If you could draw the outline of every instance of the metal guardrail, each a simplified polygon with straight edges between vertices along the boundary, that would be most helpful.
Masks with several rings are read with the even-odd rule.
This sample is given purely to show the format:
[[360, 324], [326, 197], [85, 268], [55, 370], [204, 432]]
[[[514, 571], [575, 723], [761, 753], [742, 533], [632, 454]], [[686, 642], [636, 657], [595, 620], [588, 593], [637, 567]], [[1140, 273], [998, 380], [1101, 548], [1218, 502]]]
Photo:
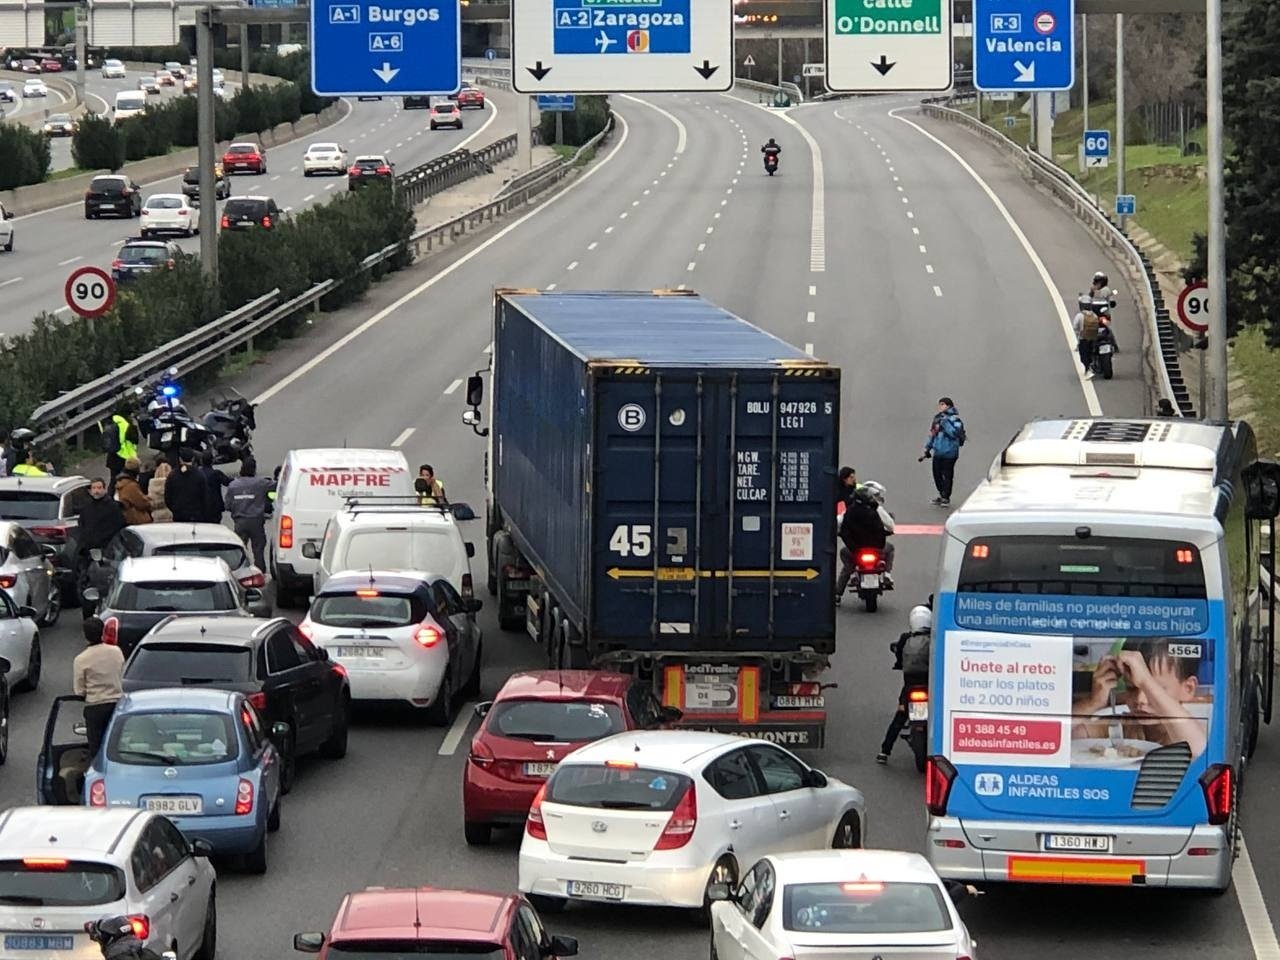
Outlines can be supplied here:
[[[943, 102], [957, 102], [958, 98], [941, 97], [921, 102], [921, 109], [927, 115], [958, 123], [976, 133], [1016, 160], [1034, 179], [1047, 186], [1058, 199], [1071, 208], [1077, 219], [1112, 247], [1123, 251], [1140, 280], [1141, 309], [1150, 341], [1159, 347], [1160, 362], [1151, 364], [1161, 396], [1172, 400], [1180, 415], [1186, 417], [1196, 416], [1189, 390], [1182, 375], [1177, 343], [1177, 334], [1150, 261], [1131, 239], [1124, 233], [1092, 195], [1065, 170], [1026, 146], [1021, 146], [995, 129], [964, 112], [944, 106]], [[972, 98], [972, 92], [963, 92], [960, 98]]]
[[406, 192], [411, 203], [417, 204], [434, 195], [473, 177], [491, 171], [492, 164], [515, 155], [517, 147], [517, 136], [513, 134], [492, 143], [476, 151], [462, 149], [435, 158], [396, 177], [397, 186]]

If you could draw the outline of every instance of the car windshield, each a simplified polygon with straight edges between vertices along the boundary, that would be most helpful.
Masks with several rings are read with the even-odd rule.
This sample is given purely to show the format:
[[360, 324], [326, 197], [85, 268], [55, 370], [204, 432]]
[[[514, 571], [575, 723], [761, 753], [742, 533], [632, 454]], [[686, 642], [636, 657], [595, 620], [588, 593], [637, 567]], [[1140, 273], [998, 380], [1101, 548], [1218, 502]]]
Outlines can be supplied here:
[[148, 76], [141, 77], [139, 82], [143, 84], [153, 84], [157, 81], [155, 76], [148, 75]]
[[61, 123], [63, 124], [71, 122], [71, 117], [67, 114], [56, 114], [49, 117], [49, 122], [54, 123]]
[[391, 595], [374, 591], [346, 591], [338, 593], [325, 593], [315, 599], [310, 612], [311, 621], [324, 626], [355, 628], [401, 627], [420, 622], [426, 617], [427, 611], [424, 603], [419, 599], [411, 596]]
[[121, 764], [183, 766], [208, 764], [223, 762], [233, 757], [237, 743], [230, 716], [207, 712], [156, 712], [152, 713], [130, 713], [112, 727], [107, 749], [108, 759]]
[[942, 890], [936, 884], [904, 882], [871, 882], [860, 879], [856, 882], [795, 884], [784, 887], [783, 906], [783, 922], [785, 930], [829, 934], [909, 934], [947, 931], [953, 928]]
[[144, 108], [145, 104], [145, 100], [140, 96], [136, 97], [121, 97], [117, 99], [116, 104], [117, 110], [136, 110]]
[[164, 247], [152, 246], [125, 246], [118, 255], [118, 259], [128, 263], [160, 263], [166, 261], [169, 257], [168, 252]]
[[246, 647], [212, 644], [180, 644], [144, 643], [137, 648], [127, 663], [124, 675], [126, 679], [167, 684], [198, 684], [241, 683], [252, 679], [253, 653]]
[[110, 609], [121, 611], [156, 612], [183, 612], [228, 611], [238, 609], [237, 597], [226, 582], [185, 581], [130, 582], [121, 580], [116, 583], [108, 602]]
[[328, 944], [329, 956], [339, 955], [346, 960], [393, 960], [430, 955], [440, 960], [499, 960], [506, 954], [499, 944], [445, 941], [387, 940], [362, 940], [335, 940]]
[[356, 164], [364, 168], [375, 168], [386, 165], [386, 161], [380, 158], [361, 158], [356, 161]]
[[185, 183], [194, 184], [199, 184], [200, 172], [196, 169], [189, 169], [184, 174], [183, 179]]
[[487, 732], [506, 738], [544, 742], [579, 742], [595, 740], [624, 730], [625, 725], [621, 709], [613, 703], [593, 701], [556, 701], [531, 699], [499, 701], [490, 710], [487, 721]]
[[337, 153], [339, 148], [334, 144], [313, 144], [308, 149], [307, 153], [320, 154]]
[[448, 104], [438, 104], [433, 107], [434, 112], [453, 112], [456, 108], [456, 104], [450, 103]]
[[378, 568], [389, 570], [425, 570], [450, 575], [455, 565], [455, 546], [460, 547], [445, 530], [418, 529], [394, 531], [380, 530], [355, 531], [350, 538], [345, 555], [337, 568], [351, 570]]
[[680, 774], [635, 766], [622, 766], [634, 762], [620, 759], [614, 766], [603, 763], [561, 764], [557, 772], [547, 784], [547, 802], [585, 807], [663, 811], [672, 811], [692, 781]]
[[224, 208], [224, 213], [230, 215], [247, 215], [253, 217], [261, 216], [265, 212], [265, 204], [260, 201], [238, 200], [233, 199], [227, 202]]
[[153, 551], [153, 555], [165, 555], [215, 557], [223, 560], [232, 571], [248, 566], [246, 551], [237, 544], [213, 543], [177, 543], [157, 546]]
[[233, 145], [229, 148], [228, 153], [233, 154], [252, 154], [256, 152], [256, 148], [251, 145]]
[[0, 491], [0, 520], [19, 520], [54, 519], [58, 517], [60, 498], [55, 494], [48, 494], [17, 490]]
[[146, 206], [151, 209], [180, 209], [183, 205], [182, 200], [176, 197], [153, 197], [146, 201]]
[[91, 906], [111, 903], [124, 898], [126, 890], [122, 870], [107, 864], [47, 858], [38, 863], [21, 860], [0, 861], [0, 905], [41, 906]]

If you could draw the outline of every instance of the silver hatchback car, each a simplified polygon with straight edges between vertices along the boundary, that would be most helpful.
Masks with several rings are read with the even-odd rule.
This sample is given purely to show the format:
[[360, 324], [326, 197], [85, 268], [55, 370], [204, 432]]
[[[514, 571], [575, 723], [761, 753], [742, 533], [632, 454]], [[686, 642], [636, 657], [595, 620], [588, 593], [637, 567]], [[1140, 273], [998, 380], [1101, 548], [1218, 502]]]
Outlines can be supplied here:
[[51, 558], [55, 553], [54, 547], [39, 544], [25, 528], [16, 521], [0, 521], [0, 589], [4, 589], [17, 606], [33, 608], [40, 626], [51, 626], [57, 621], [62, 607], [62, 593]]

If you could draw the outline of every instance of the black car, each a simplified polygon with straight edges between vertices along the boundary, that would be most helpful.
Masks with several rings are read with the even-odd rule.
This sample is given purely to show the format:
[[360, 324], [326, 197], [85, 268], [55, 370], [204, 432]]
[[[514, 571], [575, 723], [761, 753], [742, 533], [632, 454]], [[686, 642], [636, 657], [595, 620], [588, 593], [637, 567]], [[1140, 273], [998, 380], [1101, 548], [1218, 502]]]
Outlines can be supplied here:
[[128, 218], [140, 216], [142, 205], [142, 188], [128, 177], [123, 175], [104, 175], [93, 178], [84, 196], [84, 207], [85, 219], [96, 219], [106, 214]]
[[79, 541], [79, 527], [78, 514], [89, 499], [89, 481], [81, 476], [63, 477], [12, 477], [0, 479], [0, 520], [17, 521], [39, 544], [51, 547], [55, 554], [50, 558], [61, 575], [64, 598], [74, 598], [76, 587], [74, 574]]
[[266, 621], [229, 618], [190, 618], [163, 622], [138, 644], [124, 666], [123, 685], [124, 692], [175, 686], [210, 686], [244, 693], [261, 714], [268, 729], [281, 722], [288, 728], [276, 744], [283, 756], [282, 790], [287, 793], [293, 786], [297, 757], [316, 751], [332, 760], [346, 756], [351, 698], [346, 671], [300, 632], [296, 625], [281, 617]]
[[221, 229], [250, 229], [257, 227], [272, 229], [278, 224], [281, 218], [281, 211], [273, 198], [259, 196], [233, 197], [226, 202], [221, 219]]
[[12, 83], [6, 81], [0, 83], [0, 102], [18, 103], [19, 97]]
[[160, 269], [173, 269], [182, 254], [182, 249], [176, 242], [136, 238], [129, 240], [121, 247], [111, 265], [111, 277], [118, 283], [129, 281], [145, 273]]
[[[182, 192], [193, 204], [198, 204], [200, 197], [200, 172], [198, 167], [190, 167], [183, 173], [182, 184]], [[217, 164], [215, 168], [214, 181], [214, 192], [215, 200], [220, 200], [231, 196], [231, 187], [221, 164]]]
[[369, 183], [380, 182], [394, 183], [394, 165], [385, 157], [378, 155], [358, 156], [348, 170], [348, 179], [349, 191]]
[[408, 95], [403, 97], [402, 106], [404, 110], [419, 109], [429, 109], [431, 100], [430, 96], [424, 95]]

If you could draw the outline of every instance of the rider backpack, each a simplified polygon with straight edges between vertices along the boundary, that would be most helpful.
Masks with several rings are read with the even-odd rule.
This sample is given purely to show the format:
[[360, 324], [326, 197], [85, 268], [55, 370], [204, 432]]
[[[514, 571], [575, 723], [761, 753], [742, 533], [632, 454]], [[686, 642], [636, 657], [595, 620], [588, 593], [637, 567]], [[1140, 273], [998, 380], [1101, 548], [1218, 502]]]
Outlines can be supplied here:
[[100, 449], [105, 454], [116, 454], [120, 446], [118, 425], [113, 420], [109, 420], [100, 425]]
[[927, 675], [929, 668], [931, 635], [928, 631], [909, 634], [903, 639], [901, 661], [904, 674]]
[[964, 446], [967, 439], [967, 435], [963, 421], [957, 416], [952, 416], [951, 421], [954, 431], [954, 437], [958, 446]]
[[1098, 314], [1092, 311], [1084, 311], [1082, 320], [1081, 339], [1088, 341], [1092, 341], [1097, 339], [1100, 322]]

